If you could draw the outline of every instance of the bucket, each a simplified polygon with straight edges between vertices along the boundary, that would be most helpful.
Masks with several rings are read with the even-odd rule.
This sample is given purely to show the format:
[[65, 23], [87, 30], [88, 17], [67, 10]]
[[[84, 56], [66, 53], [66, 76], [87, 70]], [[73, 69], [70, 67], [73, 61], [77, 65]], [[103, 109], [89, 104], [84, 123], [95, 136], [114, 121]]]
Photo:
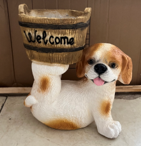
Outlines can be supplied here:
[[23, 43], [27, 53], [28, 57], [31, 61], [35, 61], [51, 63], [67, 64], [71, 64], [75, 63], [79, 61], [82, 55], [83, 50], [85, 47], [85, 43], [87, 31], [90, 21], [91, 12], [91, 8], [87, 8], [83, 11], [72, 10], [66, 9], [37, 9], [29, 10], [29, 9], [26, 4], [23, 4], [19, 5], [19, 23], [21, 30], [21, 31], [23, 38]]

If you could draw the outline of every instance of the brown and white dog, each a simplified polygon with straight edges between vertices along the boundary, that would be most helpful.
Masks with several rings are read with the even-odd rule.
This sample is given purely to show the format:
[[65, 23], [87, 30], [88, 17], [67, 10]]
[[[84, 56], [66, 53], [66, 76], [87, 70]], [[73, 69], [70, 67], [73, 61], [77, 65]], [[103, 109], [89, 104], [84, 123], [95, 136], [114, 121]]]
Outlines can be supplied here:
[[32, 113], [38, 120], [52, 128], [66, 130], [71, 130], [85, 127], [94, 121], [95, 121], [97, 128], [99, 133], [109, 138], [116, 138], [121, 131], [121, 126], [119, 122], [113, 120], [111, 113], [112, 106], [114, 99], [115, 94], [116, 82], [118, 80], [125, 84], [129, 84], [132, 78], [132, 62], [130, 58], [119, 49], [115, 46], [110, 44], [105, 43], [101, 43], [95, 45], [88, 48], [83, 51], [83, 55], [81, 59], [77, 64], [77, 73], [78, 77], [82, 77], [86, 76], [87, 80], [73, 81], [61, 81], [61, 75], [67, 71], [69, 65], [50, 64], [46, 63], [42, 64], [38, 62], [32, 61], [32, 69], [33, 75], [35, 80], [30, 94], [25, 100], [25, 106], [30, 107]]

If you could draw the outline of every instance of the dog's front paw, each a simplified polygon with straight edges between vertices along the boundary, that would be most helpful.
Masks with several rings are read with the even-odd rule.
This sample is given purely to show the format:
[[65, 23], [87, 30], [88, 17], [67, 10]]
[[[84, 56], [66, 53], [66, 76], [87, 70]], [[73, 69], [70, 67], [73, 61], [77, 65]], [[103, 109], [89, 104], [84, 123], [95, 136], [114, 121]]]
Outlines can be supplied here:
[[113, 122], [109, 122], [106, 126], [105, 124], [105, 127], [102, 128], [102, 127], [99, 129], [98, 130], [99, 133], [104, 136], [108, 138], [114, 138], [118, 137], [118, 136], [121, 131], [121, 124], [117, 121], [111, 121]]

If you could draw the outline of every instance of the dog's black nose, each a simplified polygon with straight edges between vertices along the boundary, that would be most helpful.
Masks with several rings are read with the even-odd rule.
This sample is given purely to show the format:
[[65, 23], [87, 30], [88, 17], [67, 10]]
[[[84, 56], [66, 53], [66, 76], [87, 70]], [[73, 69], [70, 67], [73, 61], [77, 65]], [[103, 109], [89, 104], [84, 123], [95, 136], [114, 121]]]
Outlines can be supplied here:
[[97, 63], [94, 67], [95, 72], [99, 74], [99, 75], [103, 73], [107, 70], [107, 67], [103, 64], [99, 64], [101, 63], [98, 64]]

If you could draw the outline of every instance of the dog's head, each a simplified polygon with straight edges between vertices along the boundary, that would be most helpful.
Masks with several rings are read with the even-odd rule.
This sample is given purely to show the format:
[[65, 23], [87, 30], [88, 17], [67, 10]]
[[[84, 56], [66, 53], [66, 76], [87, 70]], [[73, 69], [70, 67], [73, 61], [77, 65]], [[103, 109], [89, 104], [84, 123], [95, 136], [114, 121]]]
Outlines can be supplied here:
[[132, 78], [132, 62], [131, 58], [124, 53], [118, 48], [115, 46], [111, 44], [105, 43], [98, 43], [100, 44], [96, 44], [88, 48], [84, 49], [82, 57], [80, 61], [78, 62], [76, 67], [77, 71], [77, 75], [78, 77], [82, 77], [86, 76], [87, 78], [92, 80], [95, 84], [99, 86], [104, 84], [112, 82], [118, 80], [124, 84], [129, 84]]

